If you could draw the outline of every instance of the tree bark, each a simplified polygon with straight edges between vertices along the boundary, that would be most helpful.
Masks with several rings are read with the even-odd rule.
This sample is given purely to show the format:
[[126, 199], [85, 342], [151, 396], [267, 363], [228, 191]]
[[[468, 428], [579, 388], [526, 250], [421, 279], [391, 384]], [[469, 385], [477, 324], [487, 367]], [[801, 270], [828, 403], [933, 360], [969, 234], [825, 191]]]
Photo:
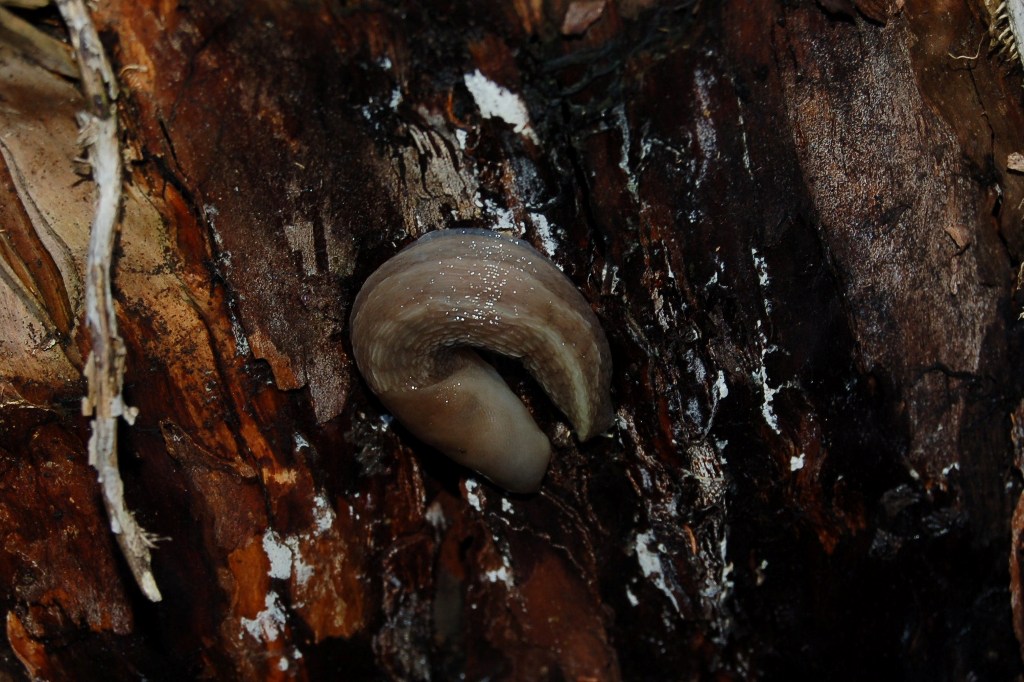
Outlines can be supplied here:
[[[138, 590], [114, 540], [87, 454], [90, 423], [77, 412], [90, 343], [81, 318], [93, 185], [76, 174], [75, 112], [87, 108], [75, 84], [0, 45], [0, 293], [0, 586], [7, 638], [0, 646], [0, 676], [12, 679], [430, 679], [575, 680], [864, 678], [1008, 679], [1022, 674], [1024, 526], [1020, 263], [1024, 257], [1024, 182], [1010, 154], [1024, 151], [1021, 65], [988, 51], [991, 17], [981, 1], [655, 2], [648, 0], [517, 0], [513, 3], [100, 1], [93, 16], [120, 82], [118, 106], [127, 167], [113, 286], [126, 353], [125, 400], [140, 413], [118, 433], [126, 499], [142, 526], [159, 536], [151, 566], [164, 601], [150, 604]], [[593, 306], [612, 344], [616, 421], [605, 437], [578, 444], [558, 411], [515, 362], [499, 368], [557, 447], [539, 494], [512, 496], [422, 445], [387, 414], [352, 364], [346, 317], [362, 281], [402, 247], [429, 230], [465, 226], [498, 228], [523, 237], [556, 262]], [[21, 16], [55, 34], [55, 12], [20, 9]]]

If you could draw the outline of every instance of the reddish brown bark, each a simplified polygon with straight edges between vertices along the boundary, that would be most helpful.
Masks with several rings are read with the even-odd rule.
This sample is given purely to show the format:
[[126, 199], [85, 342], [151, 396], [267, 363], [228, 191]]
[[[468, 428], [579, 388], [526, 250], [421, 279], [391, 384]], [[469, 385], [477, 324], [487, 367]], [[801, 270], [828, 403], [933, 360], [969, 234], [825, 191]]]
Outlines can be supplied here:
[[[0, 669], [13, 677], [319, 679], [653, 679], [901, 676], [916, 679], [1008, 678], [1020, 674], [1021, 582], [1020, 446], [1009, 417], [1021, 408], [1018, 267], [1024, 257], [1024, 177], [1007, 171], [1007, 155], [1024, 149], [1020, 68], [974, 52], [988, 27], [982, 4], [920, 2], [659, 4], [647, 2], [377, 3], [108, 2], [99, 3], [96, 19], [122, 81], [120, 108], [131, 167], [114, 281], [129, 355], [125, 394], [140, 416], [121, 436], [127, 498], [143, 526], [163, 537], [152, 558], [164, 601], [156, 606], [140, 598], [110, 536], [84, 447], [89, 427], [76, 413], [82, 359], [78, 267], [84, 215], [90, 187], [71, 184], [74, 85], [29, 70], [4, 52], [4, 173], [1, 254], [20, 284], [1, 283], [49, 314], [56, 351], [28, 351], [11, 324], [0, 346], [0, 508], [7, 643], [0, 648]], [[513, 364], [502, 368], [557, 445], [553, 465], [539, 495], [511, 497], [426, 449], [386, 415], [350, 363], [346, 324], [350, 302], [369, 273], [424, 230], [464, 225], [516, 226], [572, 278], [604, 323], [614, 355], [617, 421], [607, 437], [580, 446], [536, 386]], [[528, 127], [490, 116], [470, 84], [476, 73], [524, 102]], [[67, 245], [62, 252], [38, 228], [40, 211]]]

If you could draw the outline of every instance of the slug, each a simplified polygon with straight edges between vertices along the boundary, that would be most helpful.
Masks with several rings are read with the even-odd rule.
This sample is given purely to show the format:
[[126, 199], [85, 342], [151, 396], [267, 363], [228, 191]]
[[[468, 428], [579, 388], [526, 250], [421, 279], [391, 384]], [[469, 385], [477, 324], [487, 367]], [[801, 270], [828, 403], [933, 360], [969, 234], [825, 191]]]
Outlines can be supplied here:
[[582, 442], [605, 430], [612, 421], [610, 386], [612, 368], [608, 341], [592, 309], [568, 278], [548, 259], [525, 242], [483, 229], [451, 229], [428, 233], [383, 264], [365, 282], [352, 305], [350, 335], [355, 362], [369, 386], [387, 408], [417, 438], [510, 491], [523, 494], [539, 488], [551, 455], [551, 444], [527, 410], [497, 372], [472, 349], [477, 348], [518, 359], [570, 421]]

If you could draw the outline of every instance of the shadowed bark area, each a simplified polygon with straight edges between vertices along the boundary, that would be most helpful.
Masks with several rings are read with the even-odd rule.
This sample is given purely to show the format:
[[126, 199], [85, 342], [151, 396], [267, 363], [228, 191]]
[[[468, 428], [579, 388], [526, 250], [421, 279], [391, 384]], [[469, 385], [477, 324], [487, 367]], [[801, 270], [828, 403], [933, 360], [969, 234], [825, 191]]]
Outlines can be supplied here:
[[[987, 53], [989, 16], [981, 1], [652, 3], [648, 0], [518, 0], [512, 3], [102, 0], [93, 15], [120, 81], [119, 109], [127, 174], [114, 278], [119, 328], [128, 349], [125, 400], [141, 412], [119, 435], [127, 501], [142, 526], [161, 537], [151, 559], [163, 602], [145, 602], [118, 552], [86, 454], [89, 424], [77, 414], [88, 342], [82, 323], [82, 286], [93, 186], [76, 172], [75, 112], [85, 107], [75, 84], [0, 46], [0, 600], [8, 635], [0, 644], [0, 676], [16, 679], [412, 679], [576, 680], [865, 678], [1008, 679], [1024, 673], [1021, 559], [1024, 555], [1019, 267], [1024, 256], [1024, 177], [1008, 168], [1010, 154], [1024, 151], [1022, 68]], [[511, 496], [417, 442], [371, 394], [352, 363], [347, 315], [363, 280], [402, 247], [431, 229], [469, 226], [509, 230], [552, 258], [592, 305], [612, 345], [615, 423], [605, 436], [580, 445], [564, 418], [516, 362], [497, 363], [556, 448], [539, 494]], [[51, 12], [19, 9], [20, 15], [54, 32]]]

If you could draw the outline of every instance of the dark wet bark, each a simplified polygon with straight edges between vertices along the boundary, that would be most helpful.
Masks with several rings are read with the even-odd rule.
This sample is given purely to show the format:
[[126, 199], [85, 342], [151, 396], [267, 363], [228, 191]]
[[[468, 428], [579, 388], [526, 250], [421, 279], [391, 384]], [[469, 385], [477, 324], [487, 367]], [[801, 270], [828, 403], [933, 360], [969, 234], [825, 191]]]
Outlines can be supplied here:
[[[123, 85], [120, 104], [131, 173], [115, 281], [128, 357], [125, 397], [141, 414], [121, 435], [127, 498], [143, 526], [163, 537], [152, 557], [164, 602], [150, 605], [139, 596], [109, 534], [85, 451], [89, 425], [75, 413], [82, 356], [74, 246], [31, 263], [53, 243], [30, 236], [34, 218], [10, 212], [19, 191], [2, 186], [5, 228], [21, 234], [1, 254], [51, 319], [59, 359], [37, 367], [5, 348], [0, 423], [1, 604], [8, 624], [0, 670], [14, 677], [133, 679], [237, 678], [544, 679], [837, 678], [1004, 679], [1020, 674], [1021, 594], [1021, 394], [1018, 266], [1024, 256], [1024, 177], [1007, 171], [1008, 154], [1024, 150], [1020, 69], [977, 49], [988, 24], [981, 4], [896, 2], [548, 3], [109, 2], [98, 7], [97, 21]], [[557, 445], [553, 464], [539, 495], [509, 496], [418, 444], [370, 394], [350, 361], [346, 314], [363, 279], [402, 246], [429, 229], [469, 225], [512, 228], [552, 257], [593, 305], [612, 343], [617, 421], [608, 436], [580, 445], [533, 382], [514, 363], [502, 369]], [[44, 113], [24, 110], [21, 123], [74, 113], [70, 84], [56, 82]], [[38, 178], [7, 141], [3, 175], [18, 189]], [[0, 85], [6, 108], [29, 109], [42, 95]], [[487, 87], [506, 105], [503, 120], [483, 99]]]

